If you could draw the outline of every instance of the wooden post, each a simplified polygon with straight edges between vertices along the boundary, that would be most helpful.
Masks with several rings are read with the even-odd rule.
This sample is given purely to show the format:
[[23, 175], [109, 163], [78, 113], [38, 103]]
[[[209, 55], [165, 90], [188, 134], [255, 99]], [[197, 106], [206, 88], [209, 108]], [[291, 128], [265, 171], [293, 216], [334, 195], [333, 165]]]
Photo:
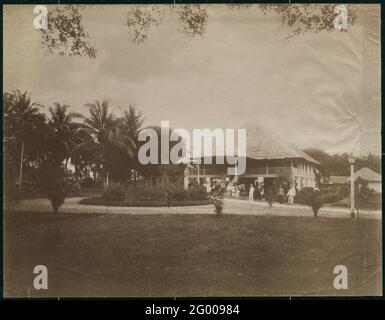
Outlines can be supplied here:
[[351, 215], [353, 219], [355, 215], [355, 198], [354, 181], [354, 164], [351, 164], [351, 183]]

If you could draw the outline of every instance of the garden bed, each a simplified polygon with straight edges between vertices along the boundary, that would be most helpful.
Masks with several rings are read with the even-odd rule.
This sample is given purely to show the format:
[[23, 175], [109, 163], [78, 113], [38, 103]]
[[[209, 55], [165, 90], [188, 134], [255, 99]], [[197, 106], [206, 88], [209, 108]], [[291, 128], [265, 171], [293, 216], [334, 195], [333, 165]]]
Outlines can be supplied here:
[[80, 200], [79, 204], [91, 205], [112, 206], [135, 207], [163, 207], [188, 206], [209, 205], [213, 203], [212, 199], [198, 200], [179, 200], [171, 201], [169, 206], [166, 201], [160, 200], [126, 200], [122, 201], [116, 200], [111, 200], [107, 201], [101, 197], [88, 197]]

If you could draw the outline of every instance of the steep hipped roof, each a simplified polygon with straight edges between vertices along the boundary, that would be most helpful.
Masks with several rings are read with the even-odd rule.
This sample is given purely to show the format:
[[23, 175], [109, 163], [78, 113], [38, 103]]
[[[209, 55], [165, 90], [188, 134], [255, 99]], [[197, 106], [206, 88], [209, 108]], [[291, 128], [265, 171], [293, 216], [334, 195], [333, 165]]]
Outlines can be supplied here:
[[248, 124], [241, 128], [246, 129], [246, 153], [247, 157], [259, 160], [286, 159], [290, 159], [301, 158], [315, 164], [320, 165], [320, 163], [293, 145], [287, 142], [274, 133], [269, 130], [262, 125], [253, 123], [254, 124]]
[[355, 179], [357, 179], [359, 177], [370, 182], [381, 182], [381, 175], [378, 174], [374, 171], [366, 167], [365, 167], [355, 172]]

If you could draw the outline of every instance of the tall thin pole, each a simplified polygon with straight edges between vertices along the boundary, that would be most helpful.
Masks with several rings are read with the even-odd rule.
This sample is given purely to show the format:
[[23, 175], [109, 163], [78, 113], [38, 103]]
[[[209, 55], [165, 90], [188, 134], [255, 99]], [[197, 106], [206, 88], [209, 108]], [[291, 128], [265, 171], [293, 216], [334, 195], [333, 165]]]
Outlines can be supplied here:
[[355, 218], [355, 198], [354, 181], [354, 165], [355, 164], [351, 163], [351, 218]]
[[197, 178], [198, 182], [198, 185], [200, 185], [200, 168], [198, 163], [197, 168], [197, 172], [198, 180]]
[[21, 151], [20, 166], [19, 183], [19, 191], [21, 194], [22, 186], [22, 181], [23, 165], [24, 148], [24, 141], [23, 139]]

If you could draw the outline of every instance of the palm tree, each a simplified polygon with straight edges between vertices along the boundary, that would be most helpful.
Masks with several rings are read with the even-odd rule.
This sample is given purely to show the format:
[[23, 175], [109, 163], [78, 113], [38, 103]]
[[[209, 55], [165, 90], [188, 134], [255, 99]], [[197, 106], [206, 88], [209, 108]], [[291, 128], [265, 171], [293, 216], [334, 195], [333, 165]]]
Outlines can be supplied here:
[[[138, 140], [138, 135], [139, 131], [142, 127], [144, 120], [141, 112], [137, 111], [135, 107], [131, 103], [129, 106], [129, 110], [124, 111], [123, 116], [119, 120], [119, 125], [121, 129], [123, 138], [126, 144], [131, 145], [135, 145], [136, 151], [139, 143]], [[126, 166], [126, 173], [130, 173], [132, 176], [132, 169], [137, 168], [138, 164], [138, 160], [134, 158], [130, 158], [125, 160]]]
[[101, 155], [104, 184], [105, 188], [108, 187], [108, 173], [117, 154], [122, 153], [132, 158], [134, 156], [135, 144], [122, 136], [118, 121], [114, 118], [113, 114], [109, 111], [109, 103], [107, 100], [99, 101], [97, 100], [93, 103], [87, 103], [86, 105], [89, 110], [90, 116], [84, 120], [84, 129], [90, 137], [89, 139], [81, 143], [73, 149], [73, 152], [83, 148], [92, 149]]
[[70, 157], [72, 151], [77, 144], [76, 139], [79, 134], [82, 127], [82, 124], [76, 122], [73, 120], [84, 118], [80, 113], [72, 112], [68, 112], [69, 106], [67, 105], [62, 105], [59, 103], [55, 102], [53, 107], [50, 107], [49, 110], [50, 115], [49, 124], [53, 129], [56, 135], [58, 142], [63, 145], [63, 150], [65, 154], [65, 173], [67, 173], [68, 161]]
[[13, 95], [7, 92], [6, 92], [4, 93], [3, 94], [3, 113], [4, 121], [3, 126], [3, 136], [6, 137], [10, 137], [12, 133], [12, 124], [11, 120], [12, 112], [12, 107]]
[[143, 124], [144, 120], [142, 116], [141, 112], [137, 112], [134, 106], [130, 104], [129, 109], [129, 111], [125, 110], [123, 117], [119, 120], [121, 120], [121, 126], [123, 130], [124, 135], [130, 138], [135, 141], [137, 140], [138, 131], [139, 131]]
[[19, 191], [21, 192], [22, 183], [23, 165], [25, 142], [30, 132], [31, 126], [33, 122], [33, 118], [39, 115], [39, 109], [40, 105], [31, 102], [30, 94], [26, 90], [23, 94], [20, 90], [14, 90], [12, 95], [7, 95], [7, 100], [9, 103], [5, 114], [6, 120], [8, 120], [16, 138], [21, 144], [20, 159], [19, 184]]

